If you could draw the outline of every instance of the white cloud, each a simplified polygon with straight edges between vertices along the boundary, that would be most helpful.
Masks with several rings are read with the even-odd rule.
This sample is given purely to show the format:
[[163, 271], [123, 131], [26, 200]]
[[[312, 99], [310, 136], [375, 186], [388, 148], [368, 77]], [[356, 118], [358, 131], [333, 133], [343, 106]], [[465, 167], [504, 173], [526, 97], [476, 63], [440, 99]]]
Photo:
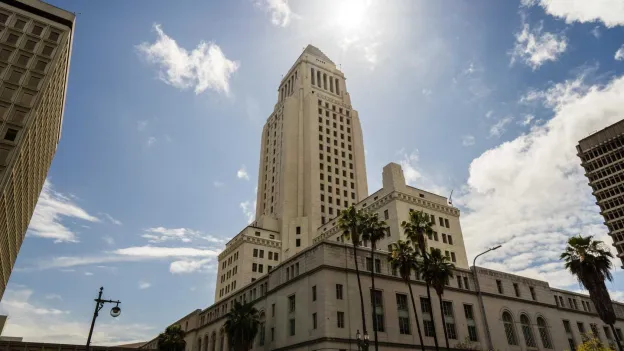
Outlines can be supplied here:
[[190, 52], [183, 48], [179, 47], [176, 41], [165, 34], [159, 24], [154, 24], [153, 28], [157, 34], [157, 40], [152, 44], [145, 42], [137, 46], [138, 50], [150, 62], [159, 66], [159, 78], [166, 83], [180, 89], [192, 88], [197, 95], [208, 89], [228, 95], [230, 91], [230, 77], [239, 67], [239, 63], [228, 59], [224, 54], [219, 46], [212, 42], [201, 42]]
[[493, 110], [489, 110], [486, 114], [485, 116], [487, 119], [491, 118], [494, 112]]
[[506, 131], [506, 128], [509, 123], [513, 120], [513, 117], [509, 116], [507, 116], [499, 120], [493, 125], [490, 128], [489, 133], [489, 137], [493, 137], [498, 138], [503, 135]]
[[471, 146], [475, 144], [475, 137], [471, 135], [466, 135], [462, 137], [462, 145], [465, 146]]
[[[15, 288], [8, 287], [0, 304], [1, 313], [10, 316], [1, 335], [6, 336], [16, 336], [23, 337], [25, 341], [73, 344], [84, 344], [86, 340], [85, 327], [84, 321], [87, 316], [74, 316], [68, 311], [51, 308], [34, 300], [33, 291], [25, 287]], [[123, 316], [116, 318], [99, 321], [92, 338], [92, 343], [98, 345], [115, 345], [150, 340], [157, 331], [156, 328], [141, 324], [128, 324], [123, 322]]]
[[245, 165], [241, 165], [243, 166], [237, 171], [237, 178], [246, 180], [250, 180], [248, 173], [247, 173]]
[[145, 130], [148, 125], [148, 121], [146, 120], [142, 120], [137, 122], [137, 130], [140, 131], [140, 132]]
[[109, 245], [114, 245], [115, 241], [111, 236], [106, 236], [102, 237], [102, 239], [103, 240]]
[[214, 187], [217, 188], [221, 188], [225, 186], [225, 183], [218, 181], [214, 181], [213, 184]]
[[530, 114], [526, 114], [523, 120], [520, 122], [518, 123], [524, 126], [528, 126], [532, 122], [535, 117], [535, 116]]
[[620, 61], [624, 60], [624, 45], [622, 45], [616, 52], [614, 57], [616, 61], [617, 60]]
[[99, 214], [105, 217], [105, 218], [113, 224], [118, 225], [122, 225], [122, 222], [112, 217], [110, 214], [106, 213], [101, 213]]
[[44, 298], [51, 300], [58, 300], [62, 301], [62, 297], [60, 295], [56, 294], [48, 294], [44, 296], [46, 297]]
[[567, 39], [564, 35], [547, 32], [542, 33], [543, 27], [542, 23], [531, 31], [529, 24], [524, 23], [522, 32], [516, 33], [516, 41], [514, 49], [511, 52], [511, 63], [513, 64], [517, 58], [535, 70], [548, 61], [556, 61], [561, 54], [567, 49]]
[[298, 18], [299, 16], [293, 13], [288, 3], [288, 0], [257, 0], [256, 5], [262, 8], [267, 12], [271, 14], [271, 21], [274, 26], [284, 27], [288, 26], [293, 18]]
[[624, 25], [624, 3], [619, 0], [596, 0], [592, 1], [582, 0], [522, 0], [523, 5], [527, 6], [538, 5], [544, 8], [545, 12], [553, 16], [565, 19], [566, 23], [581, 22], [581, 23], [590, 22], [601, 22], [607, 27], [614, 27], [620, 25]]
[[137, 246], [135, 247], [131, 247], [120, 249], [118, 249], [112, 252], [118, 255], [142, 258], [156, 258], [179, 257], [217, 257], [220, 252], [219, 250], [203, 249], [183, 247], [166, 247], [144, 246]]
[[140, 281], [138, 285], [139, 289], [143, 290], [144, 289], [150, 288], [152, 286], [151, 283], [143, 281]]
[[239, 204], [240, 207], [247, 218], [248, 224], [253, 222], [255, 214], [256, 206], [256, 201], [254, 200], [253, 202], [249, 201], [246, 201]]
[[596, 26], [591, 30], [591, 34], [597, 39], [599, 39], [601, 35], [600, 28], [599, 26]]
[[470, 164], [468, 183], [456, 199], [456, 203], [463, 209], [462, 225], [468, 256], [473, 256], [487, 247], [502, 243], [503, 247], [481, 258], [480, 264], [490, 267], [548, 281], [555, 286], [564, 287], [576, 284], [574, 278], [565, 271], [558, 256], [564, 248], [568, 237], [581, 233], [585, 235], [593, 234], [610, 245], [611, 241], [599, 212], [576, 153], [576, 143], [591, 132], [605, 127], [620, 120], [624, 112], [624, 77], [615, 78], [607, 86], [585, 86], [582, 77], [557, 84], [543, 92], [532, 92], [531, 100], [542, 102], [553, 111], [554, 116], [544, 124], [533, 125], [529, 132], [485, 152]]
[[84, 275], [87, 276], [93, 276], [93, 273], [91, 272], [85, 272]]
[[210, 235], [204, 234], [200, 231], [187, 228], [173, 228], [156, 227], [150, 228], [144, 230], [145, 233], [141, 236], [146, 239], [151, 243], [159, 243], [169, 241], [179, 241], [187, 243], [199, 239], [205, 240], [217, 244], [225, 242], [225, 239], [220, 238]]
[[187, 259], [175, 261], [170, 264], [170, 272], [174, 274], [183, 274], [210, 270], [210, 269], [214, 270], [217, 268], [210, 264], [214, 261], [211, 259], [193, 260]]
[[99, 222], [99, 219], [89, 214], [83, 209], [76, 204], [68, 197], [61, 193], [55, 191], [50, 181], [46, 180], [39, 198], [28, 229], [28, 233], [34, 236], [53, 239], [56, 242], [78, 242], [76, 233], [62, 223], [62, 218], [67, 218], [78, 219], [91, 222]]
[[146, 143], [147, 147], [149, 147], [153, 146], [156, 142], [157, 141], [156, 137], [152, 136], [151, 136], [147, 139]]
[[403, 149], [396, 152], [400, 159], [397, 163], [401, 165], [404, 175], [407, 184], [411, 186], [444, 196], [443, 194], [449, 194], [449, 190], [435, 182], [431, 176], [424, 174], [418, 170], [420, 168], [419, 163], [419, 156], [418, 149], [408, 153]]

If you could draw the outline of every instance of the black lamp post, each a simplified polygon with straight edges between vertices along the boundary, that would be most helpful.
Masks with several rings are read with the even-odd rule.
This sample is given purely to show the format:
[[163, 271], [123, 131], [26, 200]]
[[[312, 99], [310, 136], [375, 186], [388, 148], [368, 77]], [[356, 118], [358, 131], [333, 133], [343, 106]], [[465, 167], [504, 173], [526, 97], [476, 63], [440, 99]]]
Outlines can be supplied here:
[[111, 309], [110, 313], [112, 317], [118, 317], [121, 312], [120, 306], [119, 308], [120, 301], [106, 300], [102, 300], [103, 287], [101, 287], [99, 293], [98, 298], [94, 300], [96, 304], [92, 321], [87, 341], [86, 347], [86, 351], [90, 351], [90, 344], [93, 331], [96, 319], [98, 316], [99, 312], [103, 307], [105, 303], [114, 303], [117, 305]]
[[476, 263], [477, 258], [491, 251], [499, 249], [503, 245], [497, 245], [497, 246], [490, 248], [474, 257], [473, 264], [473, 273], [478, 297], [481, 310], [482, 317], [484, 321], [487, 340], [488, 346], [488, 350], [494, 350], [488, 323], [482, 295], [479, 283], [478, 278]]
[[368, 350], [369, 342], [369, 336], [367, 332], [365, 332], [363, 336], [360, 333], [358, 329], [356, 333], [356, 337], [358, 348], [358, 350], [366, 351]]

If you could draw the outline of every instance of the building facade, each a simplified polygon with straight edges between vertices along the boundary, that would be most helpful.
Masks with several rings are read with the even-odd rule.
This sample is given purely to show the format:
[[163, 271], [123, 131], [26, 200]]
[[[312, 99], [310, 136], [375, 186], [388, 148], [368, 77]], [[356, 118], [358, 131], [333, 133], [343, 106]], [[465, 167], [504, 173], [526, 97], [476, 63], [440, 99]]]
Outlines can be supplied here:
[[[416, 324], [421, 328], [425, 345], [432, 349], [435, 335], [444, 347], [443, 312], [451, 348], [469, 344], [475, 349], [520, 350], [572, 350], [591, 332], [607, 344], [615, 344], [615, 335], [599, 318], [589, 296], [552, 288], [547, 282], [477, 267], [469, 267], [459, 218], [461, 213], [445, 197], [407, 185], [400, 165], [391, 162], [383, 168], [381, 189], [368, 196], [361, 130], [357, 112], [352, 109], [343, 76], [328, 57], [314, 47], [308, 46], [281, 82], [276, 107], [263, 130], [259, 176], [256, 220], [229, 241], [220, 255], [214, 305], [198, 310], [175, 322], [186, 331], [187, 351], [224, 351], [228, 349], [227, 337], [223, 328], [229, 310], [236, 301], [253, 303], [260, 313], [261, 326], [252, 350], [357, 350], [356, 333], [363, 332], [355, 260], [360, 268], [368, 331], [372, 339], [373, 318], [377, 321], [379, 342], [382, 350], [414, 349], [419, 342]], [[413, 276], [410, 281], [418, 316], [414, 316], [408, 287], [388, 263], [390, 244], [405, 237], [400, 223], [408, 219], [410, 211], [424, 211], [431, 220], [433, 232], [427, 239], [427, 246], [440, 249], [455, 265], [454, 277], [449, 282], [441, 299], [433, 291], [430, 302], [424, 282]], [[350, 205], [375, 213], [388, 224], [391, 233], [377, 245], [376, 256], [371, 260], [369, 244], [365, 242], [354, 252], [337, 225], [338, 211]], [[617, 316], [616, 333], [621, 339], [624, 326], [624, 304], [613, 303]], [[156, 349], [159, 345], [155, 339], [143, 345], [144, 349]], [[376, 273], [376, 290], [372, 290], [371, 271]]]
[[619, 257], [624, 265], [624, 119], [595, 133], [579, 141], [577, 152], [581, 160], [581, 164], [584, 169], [597, 204], [600, 208], [600, 212], [608, 229]]
[[0, 267], [0, 298], [5, 289], [22, 242], [60, 139], [72, 43], [75, 15], [38, 0], [1, 0], [0, 5]]

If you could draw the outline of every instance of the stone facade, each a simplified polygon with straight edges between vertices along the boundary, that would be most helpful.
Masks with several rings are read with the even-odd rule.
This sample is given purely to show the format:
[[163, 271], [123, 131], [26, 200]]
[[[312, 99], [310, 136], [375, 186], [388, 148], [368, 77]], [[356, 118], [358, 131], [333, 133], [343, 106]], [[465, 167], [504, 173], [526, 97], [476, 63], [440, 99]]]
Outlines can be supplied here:
[[60, 139], [74, 27], [75, 15], [38, 0], [2, 0], [0, 4], [0, 267], [0, 298], [5, 289], [22, 242]]

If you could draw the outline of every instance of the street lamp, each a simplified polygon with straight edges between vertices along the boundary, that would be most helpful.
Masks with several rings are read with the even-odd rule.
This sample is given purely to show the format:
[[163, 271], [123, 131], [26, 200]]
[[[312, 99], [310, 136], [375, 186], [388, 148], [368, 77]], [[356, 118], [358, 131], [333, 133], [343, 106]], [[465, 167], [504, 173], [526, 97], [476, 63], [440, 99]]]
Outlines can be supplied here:
[[105, 303], [114, 303], [117, 305], [111, 309], [110, 314], [113, 317], [117, 317], [121, 314], [121, 310], [119, 306], [121, 302], [117, 300], [118, 301], [108, 300], [102, 300], [103, 287], [100, 287], [98, 298], [94, 300], [96, 304], [92, 321], [87, 341], [86, 347], [86, 351], [90, 351], [90, 344], [93, 331], [96, 319], [99, 315], [99, 311], [103, 308]]
[[491, 248], [479, 254], [474, 258], [472, 267], [474, 276], [477, 293], [481, 310], [482, 317], [484, 321], [487, 339], [488, 345], [488, 350], [493, 350], [493, 346], [492, 342], [486, 314], [483, 299], [480, 288], [476, 268], [476, 261], [478, 257], [492, 251], [499, 249], [503, 245], [498, 245]]
[[368, 351], [369, 341], [369, 336], [367, 332], [365, 331], [363, 337], [360, 333], [358, 328], [356, 333], [356, 337], [358, 348], [358, 350]]

